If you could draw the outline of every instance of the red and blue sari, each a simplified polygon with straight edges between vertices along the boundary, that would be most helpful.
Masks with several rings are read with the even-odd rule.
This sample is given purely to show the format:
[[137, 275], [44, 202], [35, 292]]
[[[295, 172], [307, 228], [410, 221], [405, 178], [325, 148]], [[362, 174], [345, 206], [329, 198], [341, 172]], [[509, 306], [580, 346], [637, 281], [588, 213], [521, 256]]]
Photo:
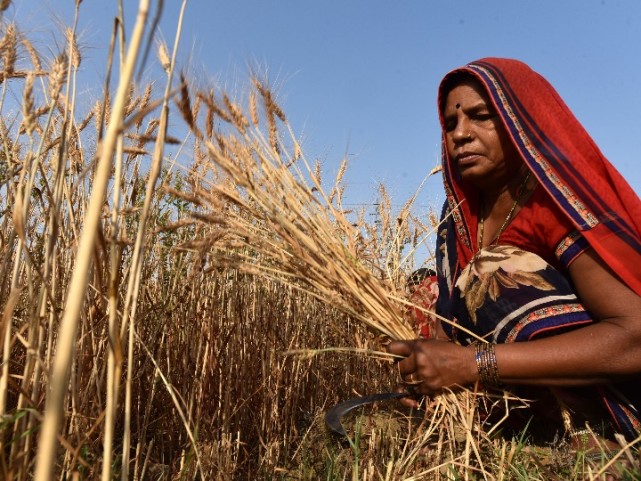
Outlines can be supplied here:
[[[437, 266], [439, 277], [439, 297], [436, 309], [438, 314], [451, 320], [442, 326], [451, 339], [466, 345], [480, 338], [496, 343], [521, 342], [557, 334], [595, 322], [576, 296], [567, 271], [569, 264], [585, 250], [592, 248], [628, 287], [641, 296], [641, 201], [629, 185], [603, 155], [588, 134], [548, 82], [522, 62], [507, 59], [485, 58], [449, 73], [444, 79], [439, 90], [439, 105], [443, 105], [447, 92], [448, 79], [462, 74], [476, 78], [485, 89], [519, 153], [538, 184], [526, 203], [501, 236], [499, 243], [476, 252], [479, 195], [474, 186], [463, 184], [443, 147], [443, 171], [447, 198], [437, 239]], [[576, 390], [575, 394], [592, 396], [600, 401], [615, 431], [635, 440], [641, 432], [641, 379]]]

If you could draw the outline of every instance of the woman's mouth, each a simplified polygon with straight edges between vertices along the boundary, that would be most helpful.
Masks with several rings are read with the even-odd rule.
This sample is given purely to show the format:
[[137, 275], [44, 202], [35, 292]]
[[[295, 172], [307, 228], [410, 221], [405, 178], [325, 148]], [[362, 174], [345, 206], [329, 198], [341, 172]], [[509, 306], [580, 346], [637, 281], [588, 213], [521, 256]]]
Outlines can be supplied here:
[[457, 162], [460, 168], [461, 167], [469, 165], [470, 165], [476, 162], [480, 156], [478, 155], [480, 154], [470, 153], [464, 153], [466, 154], [461, 154], [456, 157]]

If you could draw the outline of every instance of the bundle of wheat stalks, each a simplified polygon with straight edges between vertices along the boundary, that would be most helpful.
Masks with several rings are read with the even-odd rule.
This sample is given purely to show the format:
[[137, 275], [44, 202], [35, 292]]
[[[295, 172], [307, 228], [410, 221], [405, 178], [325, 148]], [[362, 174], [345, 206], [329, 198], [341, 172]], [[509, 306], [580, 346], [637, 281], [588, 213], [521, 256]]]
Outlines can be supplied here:
[[[183, 83], [178, 104], [182, 114], [196, 138], [197, 161], [189, 176], [192, 189], [190, 193], [171, 191], [196, 205], [192, 221], [216, 227], [209, 238], [199, 239], [184, 248], [207, 248], [213, 267], [232, 266], [302, 288], [368, 326], [375, 332], [393, 339], [409, 339], [415, 337], [412, 326], [406, 320], [402, 289], [407, 267], [402, 265], [402, 245], [409, 238], [416, 240], [426, 234], [426, 226], [410, 215], [411, 199], [396, 217], [387, 252], [375, 252], [382, 246], [376, 227], [363, 222], [364, 210], [359, 216], [342, 208], [342, 178], [347, 166], [344, 160], [330, 193], [326, 194], [322, 184], [319, 163], [312, 168], [302, 153], [299, 143], [291, 133], [284, 142], [276, 123], [286, 121], [285, 116], [268, 87], [254, 76], [247, 114], [223, 92], [218, 99], [214, 92], [197, 92], [194, 102], [187, 86]], [[390, 224], [388, 199], [383, 206], [383, 226]], [[263, 111], [268, 134], [262, 135], [259, 110]], [[198, 113], [205, 109], [203, 127], [198, 124]], [[390, 233], [390, 228], [382, 227], [381, 231]]]

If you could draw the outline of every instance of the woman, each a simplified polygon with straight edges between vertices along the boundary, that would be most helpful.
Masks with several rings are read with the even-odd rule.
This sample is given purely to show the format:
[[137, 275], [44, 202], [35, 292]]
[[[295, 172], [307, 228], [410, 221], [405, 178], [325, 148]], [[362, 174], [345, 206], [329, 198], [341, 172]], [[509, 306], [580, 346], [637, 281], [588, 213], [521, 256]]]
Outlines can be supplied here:
[[[485, 58], [449, 73], [440, 84], [438, 102], [443, 133], [443, 171], [447, 199], [437, 242], [437, 264], [439, 280], [438, 314], [443, 317], [437, 339], [392, 342], [388, 351], [404, 357], [398, 367], [406, 384], [414, 384], [417, 392], [427, 396], [459, 386], [505, 387], [534, 401], [521, 426], [525, 427], [528, 417], [552, 419], [555, 431], [565, 429], [572, 436], [587, 428], [611, 439], [618, 432], [631, 441], [641, 434], [641, 200], [603, 155], [548, 82], [526, 65], [516, 60]], [[416, 407], [417, 401], [407, 398], [405, 404]], [[530, 423], [532, 428], [550, 423]]]

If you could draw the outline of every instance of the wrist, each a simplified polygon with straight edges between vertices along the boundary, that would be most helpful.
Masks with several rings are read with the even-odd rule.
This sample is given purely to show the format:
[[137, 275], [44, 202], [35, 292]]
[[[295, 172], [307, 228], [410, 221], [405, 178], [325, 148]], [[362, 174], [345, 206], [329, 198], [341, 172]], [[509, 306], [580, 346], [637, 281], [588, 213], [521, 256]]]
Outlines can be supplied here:
[[465, 347], [465, 361], [466, 385], [472, 385], [479, 381], [479, 373], [477, 364], [476, 360], [475, 343]]
[[497, 386], [501, 384], [495, 350], [495, 343], [478, 342], [473, 344], [475, 361], [477, 373], [477, 380], [486, 388]]

